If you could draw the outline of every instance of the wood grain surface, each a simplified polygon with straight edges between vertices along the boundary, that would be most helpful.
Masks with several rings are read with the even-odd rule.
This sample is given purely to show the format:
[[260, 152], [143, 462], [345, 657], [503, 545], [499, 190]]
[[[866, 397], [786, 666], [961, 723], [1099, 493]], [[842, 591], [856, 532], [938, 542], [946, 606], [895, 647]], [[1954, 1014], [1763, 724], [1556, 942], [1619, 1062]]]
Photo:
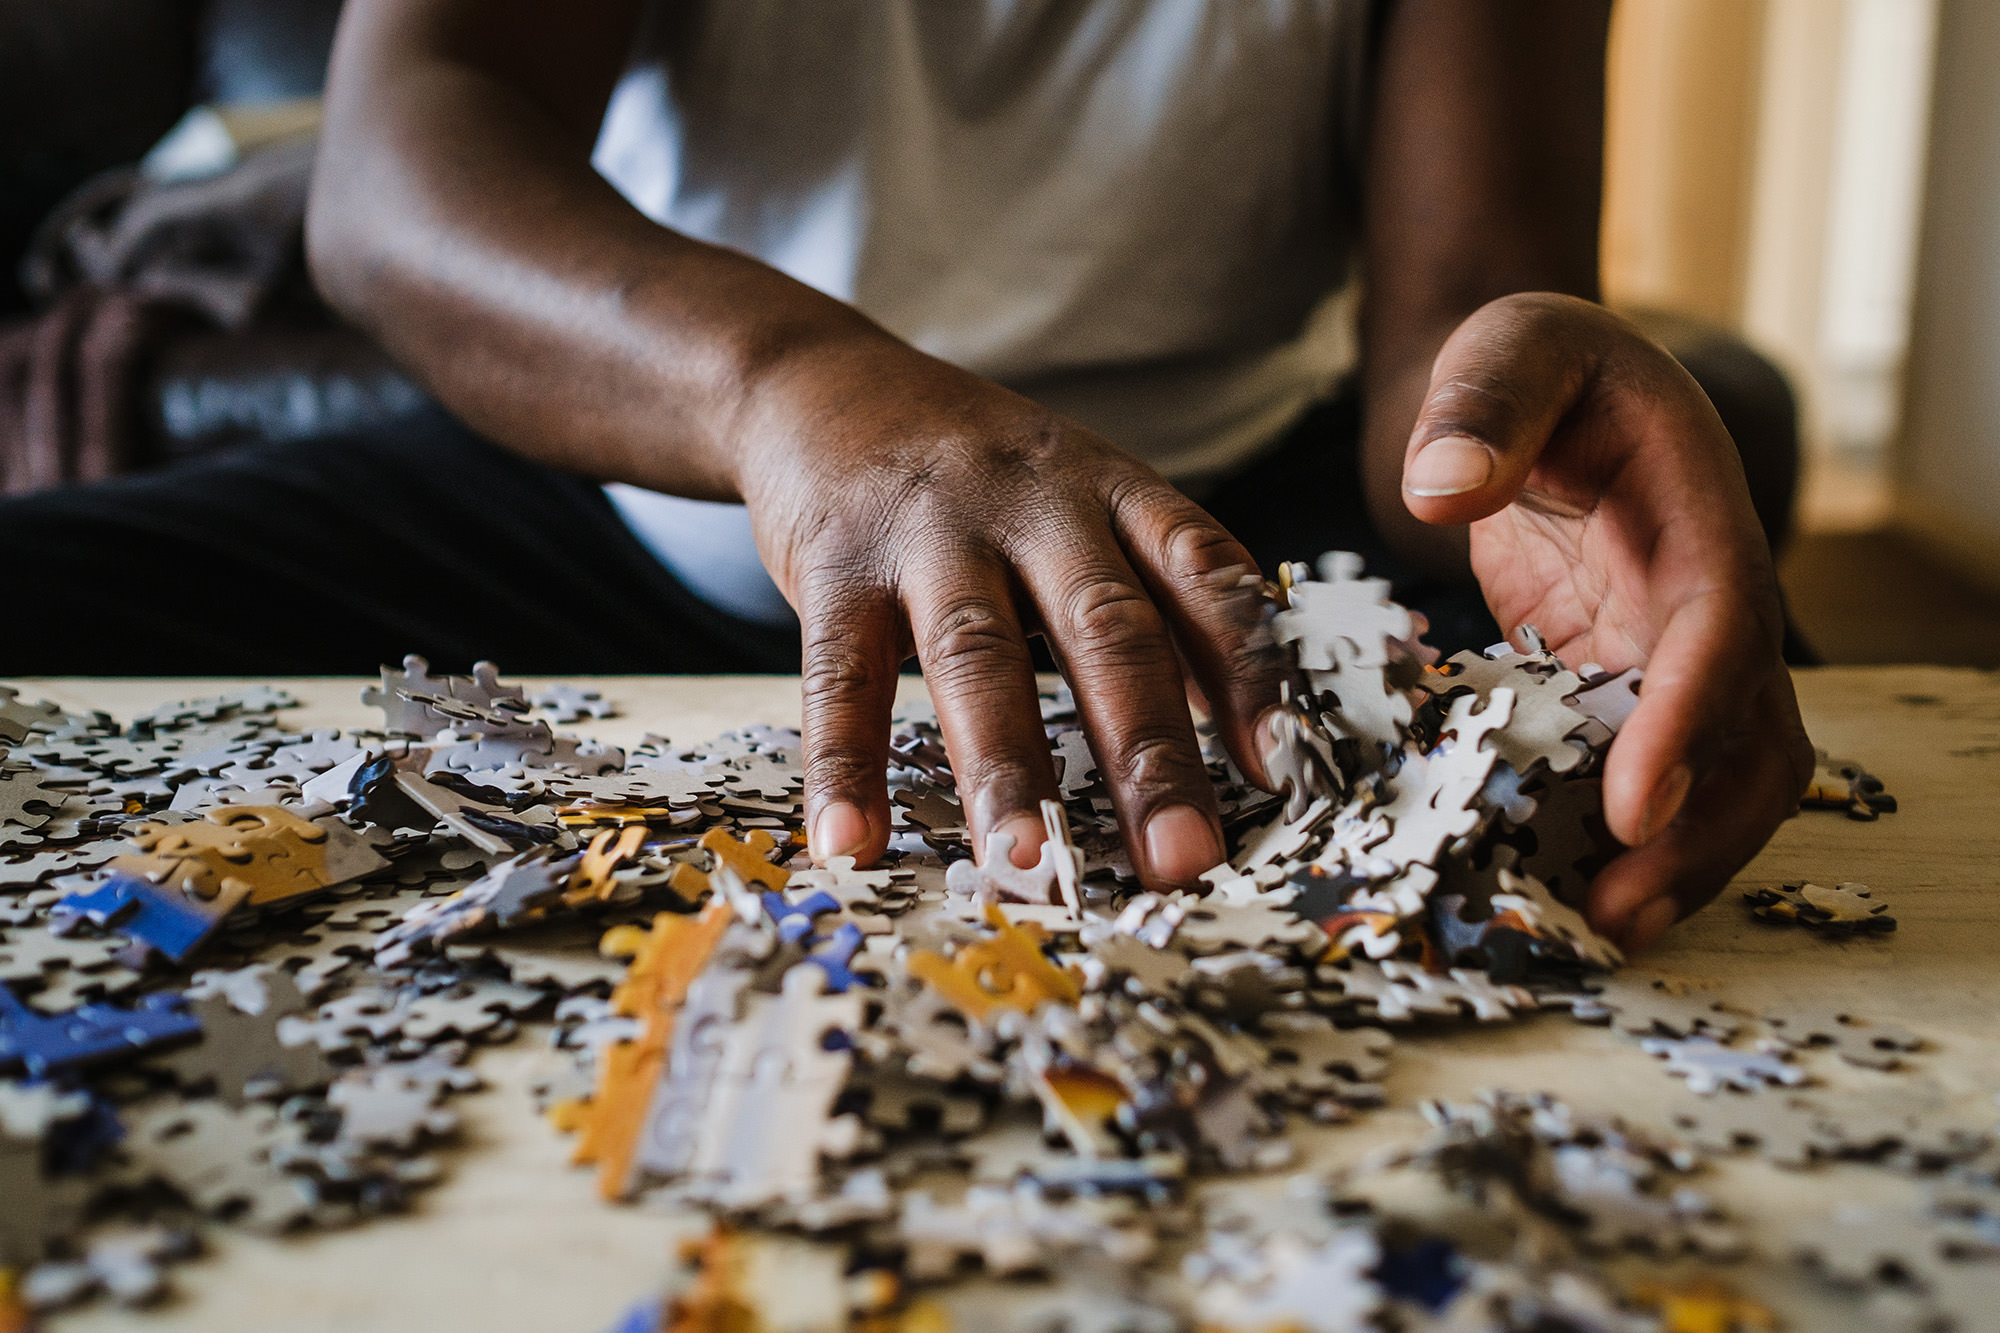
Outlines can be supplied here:
[[[1734, 888], [1636, 963], [1642, 969], [1713, 982], [1722, 998], [1747, 1010], [1834, 1005], [1913, 1029], [1932, 1043], [1900, 1073], [1866, 1072], [1814, 1054], [1802, 1061], [1826, 1091], [1949, 1109], [1990, 1128], [2000, 1083], [2000, 748], [2000, 679], [1966, 669], [1827, 668], [1797, 674], [1799, 695], [1816, 742], [1874, 771], [1900, 800], [1901, 811], [1869, 824], [1809, 811], [1787, 824], [1738, 883], [1863, 881], [1888, 902], [1900, 928], [1886, 937], [1834, 940], [1753, 920]], [[420, 1196], [416, 1212], [347, 1231], [268, 1240], [219, 1229], [209, 1256], [175, 1270], [179, 1298], [143, 1316], [102, 1305], [55, 1320], [55, 1330], [379, 1330], [479, 1329], [482, 1333], [600, 1331], [665, 1279], [672, 1247], [698, 1220], [599, 1202], [587, 1173], [567, 1167], [568, 1143], [534, 1115], [527, 1087], [546, 1059], [543, 1032], [532, 1026], [512, 1045], [483, 1050], [474, 1058], [490, 1089], [455, 1101], [468, 1127], [445, 1184]], [[1491, 1087], [1553, 1092], [1578, 1104], [1655, 1122], [1690, 1096], [1632, 1041], [1552, 1013], [1508, 1025], [1399, 1033], [1385, 1108], [1345, 1126], [1297, 1131], [1312, 1161], [1333, 1165], [1422, 1133], [1416, 1105], [1427, 1097], [1462, 1098]], [[1715, 1270], [1780, 1310], [1794, 1329], [1867, 1328], [1857, 1309], [1814, 1288], [1787, 1257], [1789, 1229], [1845, 1203], [1914, 1199], [1919, 1184], [1876, 1168], [1844, 1165], [1795, 1174], [1743, 1156], [1720, 1161], [1698, 1183], [1740, 1221], [1759, 1254]], [[797, 681], [777, 678], [617, 678], [590, 682], [622, 706], [622, 716], [576, 729], [623, 744], [652, 731], [690, 742], [750, 722], [797, 724]], [[26, 681], [23, 693], [127, 715], [168, 699], [216, 693], [222, 681]], [[354, 680], [283, 681], [306, 705], [284, 717], [296, 729], [368, 725]]]

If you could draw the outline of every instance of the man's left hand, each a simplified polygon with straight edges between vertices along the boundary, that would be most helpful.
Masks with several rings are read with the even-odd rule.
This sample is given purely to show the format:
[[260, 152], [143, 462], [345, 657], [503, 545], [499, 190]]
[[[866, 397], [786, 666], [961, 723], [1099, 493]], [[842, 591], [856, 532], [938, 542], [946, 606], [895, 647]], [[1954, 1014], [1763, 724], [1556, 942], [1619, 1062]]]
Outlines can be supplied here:
[[1403, 462], [1403, 498], [1413, 515], [1433, 525], [1470, 524], [1471, 562], [1493, 613], [1507, 631], [1533, 623], [1565, 663], [1646, 668], [1640, 701], [1611, 748], [1603, 773], [1607, 826], [1627, 848], [1593, 882], [1588, 907], [1593, 924], [1632, 951], [1646, 947], [1679, 918], [1710, 900], [1796, 809], [1815, 762], [1779, 650], [1783, 621], [1776, 577], [1732, 441], [1702, 390], [1669, 354], [1602, 307], [1573, 297], [1533, 292], [1494, 300], [1463, 322], [1441, 349]]

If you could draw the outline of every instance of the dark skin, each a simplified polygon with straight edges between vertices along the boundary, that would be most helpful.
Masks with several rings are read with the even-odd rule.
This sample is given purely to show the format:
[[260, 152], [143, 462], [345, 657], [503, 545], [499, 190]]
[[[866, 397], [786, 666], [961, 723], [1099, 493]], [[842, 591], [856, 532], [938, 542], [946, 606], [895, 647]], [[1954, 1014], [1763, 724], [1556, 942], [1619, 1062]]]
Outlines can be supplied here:
[[[1283, 665], [1259, 637], [1253, 565], [1238, 543], [1156, 473], [1112, 443], [993, 383], [912, 349], [855, 311], [746, 256], [676, 234], [642, 217], [589, 168], [588, 156], [634, 29], [633, 0], [350, 0], [336, 49], [307, 238], [314, 272], [331, 301], [380, 337], [474, 428], [531, 457], [587, 476], [748, 505], [762, 558], [803, 622], [808, 827], [815, 856], [878, 857], [890, 833], [884, 782], [888, 716], [901, 662], [923, 663], [976, 838], [1007, 831], [1028, 863], [1042, 840], [1037, 801], [1057, 792], [1037, 709], [1028, 637], [1042, 632], [1066, 668], [1140, 874], [1153, 887], [1185, 886], [1222, 857], [1217, 811], [1184, 702], [1190, 683], [1206, 699], [1238, 764], [1255, 777]], [[1503, 625], [1535, 622], [1567, 661], [1648, 666], [1647, 690], [1606, 765], [1606, 820], [1628, 850], [1592, 886], [1593, 920], [1634, 947], [1713, 895], [1794, 808], [1812, 764], [1779, 655], [1776, 586], [1731, 443], [1699, 390], [1666, 354], [1594, 303], [1605, 6], [1592, 0], [1400, 0], [1383, 35], [1366, 186], [1365, 467], [1374, 517], [1400, 549], [1440, 570], [1473, 568]]]

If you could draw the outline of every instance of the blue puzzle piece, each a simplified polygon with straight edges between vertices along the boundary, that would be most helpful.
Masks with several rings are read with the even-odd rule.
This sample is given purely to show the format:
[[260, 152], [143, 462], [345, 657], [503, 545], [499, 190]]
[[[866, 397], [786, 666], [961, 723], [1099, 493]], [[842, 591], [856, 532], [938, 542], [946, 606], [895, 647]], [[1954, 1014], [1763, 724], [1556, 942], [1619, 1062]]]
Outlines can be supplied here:
[[1440, 1239], [1425, 1239], [1405, 1248], [1386, 1248], [1375, 1272], [1376, 1280], [1387, 1294], [1412, 1302], [1432, 1312], [1441, 1311], [1466, 1283], [1465, 1267], [1450, 1244]]
[[176, 964], [188, 957], [215, 928], [221, 918], [201, 909], [176, 891], [135, 876], [116, 875], [95, 888], [68, 895], [55, 904], [51, 912], [59, 916], [81, 916], [106, 929], [113, 929], [154, 949]]
[[657, 1299], [651, 1299], [633, 1306], [608, 1333], [655, 1333], [664, 1326], [663, 1302]]
[[860, 977], [849, 969], [848, 964], [862, 945], [863, 935], [857, 926], [850, 922], [843, 924], [808, 956], [806, 961], [816, 964], [824, 970], [828, 990], [841, 993], [861, 983]]
[[112, 1103], [100, 1096], [85, 1090], [90, 1099], [88, 1110], [79, 1116], [51, 1127], [47, 1141], [48, 1164], [51, 1171], [58, 1174], [84, 1174], [93, 1169], [102, 1156], [124, 1138], [125, 1132]]
[[183, 997], [169, 993], [150, 994], [130, 1010], [102, 1004], [88, 1004], [53, 1015], [44, 1015], [27, 1006], [7, 987], [0, 984], [0, 1072], [22, 1064], [31, 1078], [40, 1078], [102, 1060], [140, 1052], [202, 1032], [199, 1020], [185, 1010]]
[[817, 891], [798, 903], [787, 903], [781, 893], [769, 892], [761, 894], [766, 911], [776, 920], [780, 940], [790, 944], [812, 935], [814, 918], [821, 914], [840, 910], [840, 902], [824, 891]]

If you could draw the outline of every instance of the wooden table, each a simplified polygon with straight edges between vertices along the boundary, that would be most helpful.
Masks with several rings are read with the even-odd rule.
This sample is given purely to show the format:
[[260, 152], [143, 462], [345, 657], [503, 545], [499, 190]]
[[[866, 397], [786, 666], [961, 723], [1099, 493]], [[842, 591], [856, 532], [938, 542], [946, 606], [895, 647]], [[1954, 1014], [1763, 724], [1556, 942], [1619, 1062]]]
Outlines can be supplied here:
[[[2000, 840], [2000, 680], [1974, 671], [1914, 668], [1821, 669], [1798, 674], [1799, 695], [1816, 742], [1870, 767], [1901, 801], [1901, 811], [1870, 824], [1810, 811], [1783, 828], [1744, 880], [1864, 881], [1889, 902], [1901, 928], [1885, 938], [1836, 941], [1755, 922], [1731, 894], [1670, 934], [1642, 964], [1649, 969], [1713, 980], [1728, 1001], [1753, 1010], [1788, 1003], [1836, 1004], [1914, 1029], [1932, 1042], [1904, 1073], [1873, 1073], [1814, 1056], [1804, 1063], [1828, 1086], [1919, 1099], [1990, 1124], [2000, 1079], [2000, 898], [1992, 881]], [[601, 1204], [586, 1173], [565, 1166], [569, 1144], [534, 1115], [526, 1087], [546, 1057], [538, 1033], [475, 1057], [491, 1090], [458, 1100], [468, 1131], [445, 1184], [422, 1195], [415, 1213], [346, 1231], [270, 1240], [217, 1228], [211, 1255], [175, 1270], [180, 1299], [145, 1319], [102, 1305], [58, 1320], [58, 1330], [396, 1330], [477, 1329], [484, 1333], [595, 1333], [664, 1281], [672, 1243], [698, 1225], [693, 1219]], [[1414, 1107], [1424, 1097], [1466, 1098], [1489, 1086], [1556, 1093], [1582, 1106], [1642, 1113], [1684, 1093], [1634, 1042], [1551, 1013], [1502, 1027], [1399, 1034], [1385, 1108], [1344, 1127], [1300, 1133], [1314, 1159], [1333, 1164], [1422, 1132]], [[1843, 1203], [1914, 1198], [1917, 1184], [1879, 1169], [1844, 1164], [1801, 1175], [1742, 1156], [1722, 1161], [1698, 1183], [1742, 1223], [1752, 1242], [1777, 1254], [1720, 1270], [1804, 1329], [1865, 1328], [1851, 1307], [1829, 1300], [1782, 1257], [1790, 1227]], [[579, 729], [620, 744], [653, 730], [689, 742], [744, 723], [798, 724], [797, 682], [786, 678], [622, 678], [592, 682], [623, 707], [622, 717]], [[128, 715], [168, 699], [217, 692], [219, 681], [28, 681], [24, 693]], [[367, 725], [356, 681], [285, 681], [306, 706], [284, 716], [297, 729]]]

